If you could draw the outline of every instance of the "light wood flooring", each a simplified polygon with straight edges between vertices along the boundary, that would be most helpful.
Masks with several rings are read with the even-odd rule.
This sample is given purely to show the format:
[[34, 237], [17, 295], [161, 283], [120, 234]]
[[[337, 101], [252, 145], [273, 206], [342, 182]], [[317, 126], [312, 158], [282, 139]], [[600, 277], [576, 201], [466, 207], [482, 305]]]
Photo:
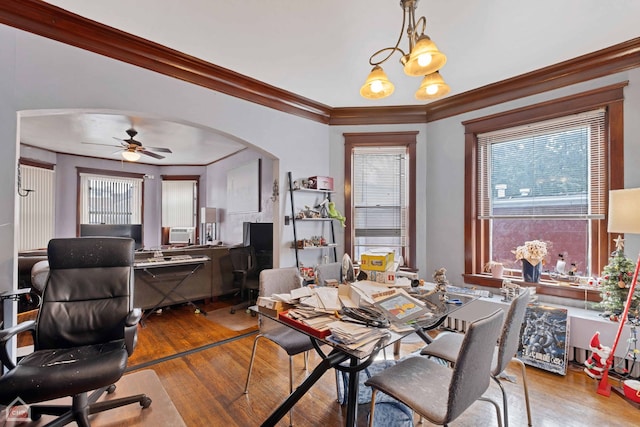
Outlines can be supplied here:
[[[214, 324], [188, 306], [184, 305], [165, 310], [160, 315], [152, 314], [140, 329], [138, 346], [129, 361], [129, 372], [144, 369], [154, 370], [187, 425], [212, 427], [259, 426], [284, 399], [288, 393], [288, 361], [286, 353], [266, 340], [260, 340], [248, 395], [243, 394], [249, 360], [257, 328], [251, 328], [238, 332]], [[584, 375], [581, 365], [571, 366], [565, 377], [530, 367], [527, 370], [534, 426], [640, 426], [640, 411], [615, 393], [607, 398], [596, 393], [597, 382]], [[295, 426], [344, 426], [343, 408], [337, 403], [335, 373], [329, 370], [293, 409]], [[517, 384], [507, 383], [505, 387], [509, 397], [509, 420], [511, 426], [527, 426], [526, 413], [518, 369], [515, 364], [507, 372], [519, 379]], [[478, 402], [450, 425], [454, 426], [497, 426], [493, 407], [485, 402]], [[304, 380], [305, 371], [302, 356], [295, 356], [295, 384]], [[419, 349], [421, 345], [415, 339], [401, 345], [401, 356]], [[365, 426], [368, 405], [360, 405], [358, 426]], [[232, 303], [224, 300], [206, 305], [205, 310], [212, 310]], [[493, 381], [488, 394], [500, 402], [500, 393]], [[309, 361], [311, 370], [320, 360], [316, 354], [310, 354]], [[288, 426], [288, 416], [277, 425]], [[393, 353], [389, 350], [386, 357], [393, 358]], [[236, 315], [245, 316], [240, 310]]]
[[[266, 340], [260, 340], [248, 396], [243, 393], [249, 360], [255, 335], [254, 329], [236, 332], [214, 325], [188, 306], [180, 306], [149, 317], [145, 327], [140, 329], [138, 347], [128, 363], [131, 369], [148, 367], [156, 373], [188, 426], [258, 426], [282, 402], [288, 393], [288, 365], [286, 353]], [[616, 394], [606, 397], [596, 394], [597, 382], [585, 376], [581, 366], [571, 366], [566, 377], [527, 367], [534, 426], [625, 426], [640, 425], [640, 411]], [[330, 370], [294, 408], [294, 421], [296, 426], [339, 426], [344, 424], [343, 410], [336, 400], [335, 374]], [[518, 378], [518, 384], [505, 384], [509, 398], [510, 426], [526, 426], [526, 413], [518, 369], [515, 365], [508, 373]], [[477, 402], [451, 426], [496, 426], [495, 414], [491, 406], [483, 402]], [[302, 382], [305, 374], [302, 355], [295, 358], [296, 383]], [[421, 348], [420, 344], [413, 340], [401, 346], [401, 356]], [[367, 404], [359, 408], [359, 425], [366, 425]], [[497, 386], [493, 382], [488, 393], [499, 401], [500, 395]], [[316, 354], [310, 354], [310, 367], [315, 366], [320, 359]], [[198, 348], [204, 349], [173, 358], [175, 354]], [[224, 306], [226, 301], [207, 306], [207, 310]], [[286, 416], [279, 425], [289, 425]], [[387, 358], [393, 358], [392, 351], [387, 351]]]

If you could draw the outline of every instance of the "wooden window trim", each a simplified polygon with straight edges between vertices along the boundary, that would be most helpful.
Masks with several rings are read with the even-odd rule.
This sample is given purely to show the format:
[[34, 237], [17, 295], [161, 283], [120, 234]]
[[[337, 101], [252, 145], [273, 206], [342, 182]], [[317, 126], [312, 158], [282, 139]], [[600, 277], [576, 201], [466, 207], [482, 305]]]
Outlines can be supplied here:
[[408, 131], [404, 132], [347, 133], [342, 134], [345, 138], [344, 165], [344, 203], [346, 216], [345, 227], [345, 253], [354, 254], [352, 235], [352, 221], [353, 209], [351, 197], [352, 152], [355, 147], [370, 147], [375, 146], [396, 147], [405, 146], [409, 155], [409, 175], [408, 190], [409, 196], [407, 234], [409, 238], [409, 256], [404, 259], [405, 266], [415, 270], [416, 247], [416, 144], [418, 131]]
[[[483, 266], [490, 250], [489, 231], [486, 221], [477, 220], [476, 194], [477, 190], [476, 168], [477, 156], [477, 134], [583, 112], [599, 108], [606, 108], [608, 126], [606, 159], [608, 174], [608, 190], [624, 188], [624, 170], [623, 166], [624, 144], [623, 113], [624, 88], [629, 82], [622, 82], [589, 91], [489, 116], [462, 122], [465, 129], [465, 216], [464, 237], [465, 244], [464, 263], [464, 283], [500, 288], [502, 283], [502, 279], [493, 279], [483, 273]], [[608, 256], [613, 249], [611, 237], [607, 232], [607, 217], [603, 220], [593, 221], [593, 235], [591, 272], [601, 272], [608, 261]], [[599, 292], [594, 290], [586, 290], [547, 284], [537, 284], [538, 293], [592, 301], [600, 301]]]

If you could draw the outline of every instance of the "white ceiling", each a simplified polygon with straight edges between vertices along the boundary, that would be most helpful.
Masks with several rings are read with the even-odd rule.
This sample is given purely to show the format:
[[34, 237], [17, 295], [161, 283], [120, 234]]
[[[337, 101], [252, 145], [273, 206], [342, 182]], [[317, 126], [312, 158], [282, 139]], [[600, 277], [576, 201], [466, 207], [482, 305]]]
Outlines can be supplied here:
[[[401, 30], [402, 10], [398, 0], [187, 0], [159, 3], [155, 0], [114, 0], [104, 1], [68, 0], [47, 0], [52, 4], [88, 18], [153, 41], [332, 107], [382, 106], [421, 104], [412, 96], [420, 82], [419, 78], [404, 76], [397, 53], [382, 66], [397, 88], [391, 97], [374, 101], [362, 99], [358, 91], [371, 68], [368, 62], [370, 55], [381, 48], [395, 45]], [[420, 0], [416, 15], [427, 17], [427, 33], [449, 59], [440, 73], [451, 87], [451, 96], [617, 44], [640, 36], [640, 0], [538, 0], [534, 2], [521, 0]], [[137, 121], [138, 139], [146, 145], [171, 147], [171, 141], [179, 137], [183, 145], [193, 139], [195, 145], [208, 139], [201, 130], [187, 130], [177, 124], [167, 124], [160, 129], [150, 118], [146, 123], [141, 118], [117, 116], [108, 121], [103, 115], [97, 119], [103, 128], [89, 126], [93, 118], [66, 117], [61, 127], [86, 129], [87, 134], [73, 135], [76, 139], [110, 143], [106, 135], [126, 138], [127, 122]], [[33, 117], [35, 127], [56, 126], [57, 121]], [[33, 128], [31, 134], [34, 141], [43, 135]], [[399, 47], [406, 51], [408, 43], [404, 35]]]

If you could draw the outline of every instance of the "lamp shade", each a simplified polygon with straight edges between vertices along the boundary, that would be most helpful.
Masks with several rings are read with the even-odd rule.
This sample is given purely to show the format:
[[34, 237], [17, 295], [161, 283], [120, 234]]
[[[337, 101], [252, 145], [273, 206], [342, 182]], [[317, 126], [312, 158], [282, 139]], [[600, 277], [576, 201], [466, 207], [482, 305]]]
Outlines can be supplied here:
[[122, 152], [122, 156], [125, 160], [135, 162], [133, 161], [137, 161], [141, 156], [140, 154], [134, 151], [131, 151], [127, 150]]
[[208, 207], [202, 207], [201, 209], [200, 220], [201, 223], [217, 223], [217, 210], [216, 208]]
[[439, 51], [434, 42], [426, 35], [422, 35], [418, 39], [415, 45], [411, 51], [408, 58], [404, 64], [404, 71], [406, 75], [419, 77], [430, 74], [442, 68], [445, 64], [447, 59], [445, 55]]
[[368, 99], [378, 99], [386, 97], [392, 94], [394, 90], [394, 85], [389, 80], [385, 72], [381, 67], [376, 65], [372, 70], [366, 80], [365, 84], [361, 87], [360, 92], [361, 96]]
[[450, 88], [444, 81], [439, 72], [437, 71], [424, 77], [418, 90], [415, 94], [415, 98], [419, 100], [429, 100], [438, 98], [444, 96], [450, 92]]
[[609, 194], [608, 228], [608, 232], [629, 233], [640, 234], [640, 188], [631, 189], [611, 190]]

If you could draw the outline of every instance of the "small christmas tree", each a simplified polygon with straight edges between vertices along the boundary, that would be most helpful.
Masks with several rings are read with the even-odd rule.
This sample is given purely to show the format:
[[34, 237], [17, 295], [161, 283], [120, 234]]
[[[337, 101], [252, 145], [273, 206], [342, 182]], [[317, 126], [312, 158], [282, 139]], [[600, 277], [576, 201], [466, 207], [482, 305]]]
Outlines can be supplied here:
[[[616, 243], [616, 249], [612, 254], [608, 265], [604, 267], [604, 270], [602, 274], [601, 293], [602, 300], [601, 305], [605, 311], [605, 315], [613, 316], [618, 315], [624, 310], [624, 305], [627, 299], [629, 290], [633, 277], [635, 265], [630, 259], [626, 257], [623, 250], [624, 246], [624, 240], [619, 236], [614, 240]], [[635, 317], [640, 299], [640, 291], [636, 289], [629, 312]]]

